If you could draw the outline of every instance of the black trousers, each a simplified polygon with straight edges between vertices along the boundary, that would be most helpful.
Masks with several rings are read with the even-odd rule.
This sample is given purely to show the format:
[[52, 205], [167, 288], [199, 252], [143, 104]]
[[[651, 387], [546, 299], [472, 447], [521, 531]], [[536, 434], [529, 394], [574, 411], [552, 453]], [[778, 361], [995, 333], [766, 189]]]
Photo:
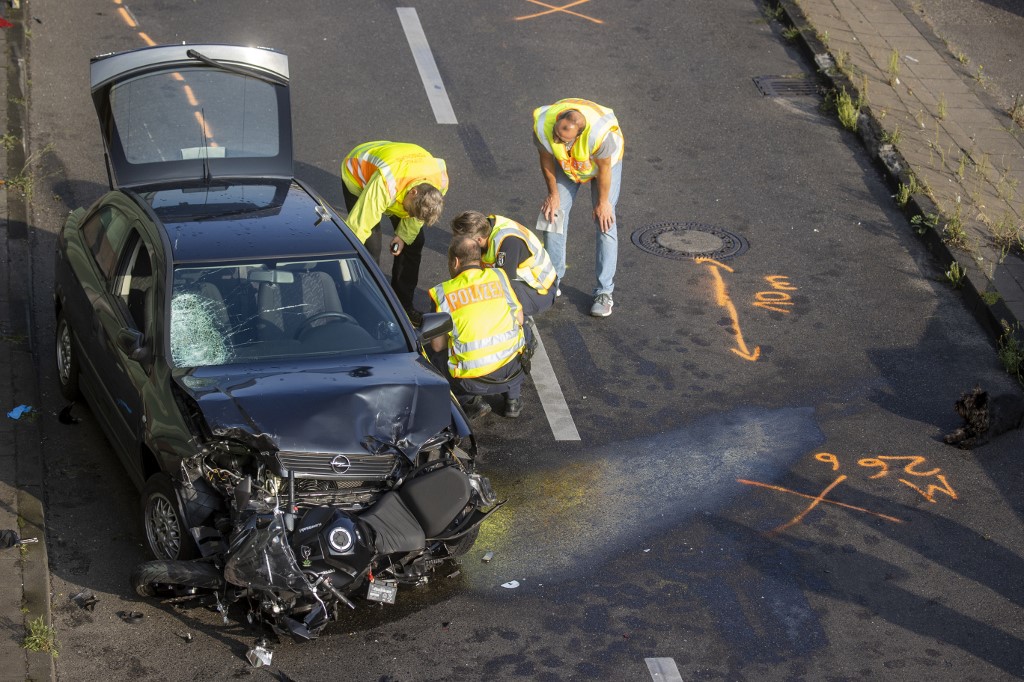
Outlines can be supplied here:
[[542, 296], [537, 291], [521, 280], [512, 280], [511, 284], [514, 291], [522, 306], [524, 316], [528, 317], [532, 317], [546, 310], [552, 306], [555, 298], [555, 284], [549, 289], [547, 294]]
[[[413, 307], [413, 300], [418, 281], [420, 267], [425, 240], [422, 228], [416, 238], [404, 247], [401, 254], [394, 258], [392, 268], [391, 285], [403, 307], [410, 311]], [[400, 221], [397, 217], [382, 215], [381, 220], [372, 230], [364, 246], [383, 269], [382, 254], [383, 239], [382, 230], [386, 219], [390, 222], [393, 230], [397, 230]], [[359, 198], [350, 192], [343, 183], [343, 193], [347, 211], [351, 212]]]
[[454, 395], [463, 404], [467, 398], [476, 395], [483, 395], [506, 394], [509, 399], [518, 399], [521, 393], [521, 389], [525, 376], [518, 356], [493, 372], [477, 379], [458, 379], [451, 376], [448, 366], [448, 353], [446, 349], [439, 352], [429, 350], [428, 355], [432, 363], [448, 380]]

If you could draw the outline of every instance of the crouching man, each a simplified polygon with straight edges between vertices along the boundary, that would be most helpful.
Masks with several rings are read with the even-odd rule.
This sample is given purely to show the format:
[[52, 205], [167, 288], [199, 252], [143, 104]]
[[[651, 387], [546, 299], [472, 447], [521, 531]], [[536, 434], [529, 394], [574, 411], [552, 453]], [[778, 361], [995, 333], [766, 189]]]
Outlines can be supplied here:
[[475, 238], [456, 236], [448, 251], [448, 266], [452, 278], [432, 288], [429, 293], [436, 310], [450, 314], [453, 324], [452, 332], [431, 341], [431, 360], [436, 367], [447, 375], [454, 394], [470, 419], [478, 419], [492, 410], [490, 405], [482, 395], [503, 394], [505, 398], [504, 417], [517, 418], [522, 412], [521, 388], [525, 374], [520, 358], [526, 346], [522, 309], [506, 274], [500, 269], [483, 267], [481, 249]]

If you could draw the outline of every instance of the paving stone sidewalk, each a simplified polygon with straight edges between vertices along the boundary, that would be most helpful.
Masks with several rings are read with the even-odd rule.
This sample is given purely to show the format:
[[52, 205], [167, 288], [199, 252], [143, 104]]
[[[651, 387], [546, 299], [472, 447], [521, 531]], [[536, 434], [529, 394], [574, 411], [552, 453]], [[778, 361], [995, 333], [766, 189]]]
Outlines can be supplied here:
[[901, 185], [912, 192], [905, 208], [915, 227], [946, 270], [955, 261], [966, 273], [961, 285], [967, 302], [997, 340], [1002, 335], [1004, 322], [1020, 336], [1020, 323], [1024, 318], [1024, 260], [1019, 253], [1024, 236], [1024, 132], [985, 90], [986, 78], [981, 67], [971, 67], [964, 55], [954, 55], [904, 0], [777, 0], [786, 21], [800, 31], [799, 40], [837, 91], [845, 90], [862, 104], [857, 131], [869, 150], [888, 171], [898, 201]]
[[0, 152], [0, 175], [6, 182], [0, 189], [0, 372], [0, 528], [17, 530], [23, 538], [39, 538], [39, 543], [0, 551], [0, 680], [50, 680], [55, 678], [54, 660], [48, 653], [28, 651], [22, 647], [29, 623], [39, 617], [46, 626], [50, 624], [49, 576], [44, 527], [40, 427], [32, 411], [15, 420], [7, 415], [18, 405], [39, 406], [29, 315], [31, 279], [27, 201], [14, 184], [6, 181], [19, 175], [25, 158], [22, 142], [25, 136], [21, 127], [26, 105], [23, 76], [25, 59], [23, 21], [27, 13], [24, 3], [5, 3], [3, 17], [15, 26], [0, 30], [0, 49], [5, 68], [0, 74], [0, 106], [6, 107], [3, 148]]

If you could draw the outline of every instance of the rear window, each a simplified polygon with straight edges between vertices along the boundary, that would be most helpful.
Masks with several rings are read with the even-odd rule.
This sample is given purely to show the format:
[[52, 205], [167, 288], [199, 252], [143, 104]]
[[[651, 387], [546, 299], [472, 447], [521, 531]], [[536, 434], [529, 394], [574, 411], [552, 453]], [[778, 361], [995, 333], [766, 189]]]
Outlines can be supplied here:
[[278, 100], [274, 85], [259, 79], [209, 68], [184, 68], [174, 72], [141, 76], [112, 87], [110, 98], [117, 133], [127, 161], [132, 165], [202, 158], [246, 158], [275, 157], [279, 152], [279, 129]]

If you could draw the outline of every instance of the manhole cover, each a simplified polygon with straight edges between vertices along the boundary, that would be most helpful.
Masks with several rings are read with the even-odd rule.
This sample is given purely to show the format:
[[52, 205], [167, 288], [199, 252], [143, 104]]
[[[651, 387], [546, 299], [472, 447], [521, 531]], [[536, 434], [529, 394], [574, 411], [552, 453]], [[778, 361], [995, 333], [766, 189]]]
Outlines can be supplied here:
[[692, 222], [665, 222], [642, 227], [632, 233], [631, 239], [634, 244], [643, 250], [658, 256], [680, 260], [689, 260], [699, 257], [705, 257], [717, 260], [725, 260], [741, 254], [746, 251], [749, 245], [743, 237], [714, 226]]
[[752, 79], [763, 96], [780, 97], [809, 96], [816, 96], [820, 94], [816, 81], [812, 78], [788, 76], [757, 76]]

